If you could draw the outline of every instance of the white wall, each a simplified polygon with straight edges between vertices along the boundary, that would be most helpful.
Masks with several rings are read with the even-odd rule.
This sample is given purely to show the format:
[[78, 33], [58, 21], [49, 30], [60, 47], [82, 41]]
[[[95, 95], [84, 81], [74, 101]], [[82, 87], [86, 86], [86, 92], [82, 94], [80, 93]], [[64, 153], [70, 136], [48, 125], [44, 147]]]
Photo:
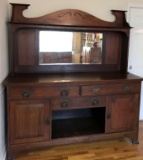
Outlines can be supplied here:
[[5, 77], [7, 76], [8, 72], [8, 57], [7, 40], [7, 25], [6, 25], [8, 14], [8, 0], [0, 0], [0, 160], [5, 160], [6, 155], [5, 142], [5, 124], [4, 107], [5, 107], [4, 102], [4, 89], [2, 85], [2, 83]]
[[[131, 27], [133, 27], [130, 32], [130, 40], [129, 55], [128, 70], [129, 72], [137, 75], [141, 77], [143, 77], [143, 47], [142, 43], [143, 39], [143, 5], [134, 4], [130, 3], [132, 4], [129, 4], [128, 9], [127, 17], [129, 24], [130, 22]], [[143, 120], [143, 80], [142, 82], [141, 93], [140, 110], [140, 120]]]

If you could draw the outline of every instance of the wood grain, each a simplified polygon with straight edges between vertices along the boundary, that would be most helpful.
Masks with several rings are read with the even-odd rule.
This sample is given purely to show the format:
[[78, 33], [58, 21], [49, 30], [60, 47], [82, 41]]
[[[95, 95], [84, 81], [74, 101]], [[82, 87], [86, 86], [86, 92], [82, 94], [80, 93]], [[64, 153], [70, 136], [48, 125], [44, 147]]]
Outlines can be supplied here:
[[25, 153], [27, 154], [22, 154], [17, 157], [16, 156], [16, 160], [142, 160], [143, 158], [143, 121], [141, 121], [139, 127], [139, 145], [133, 145], [130, 140], [131, 139], [123, 139], [103, 141], [87, 143], [81, 143], [69, 145], [59, 146], [58, 147], [48, 148], [43, 150], [39, 150], [31, 152]]

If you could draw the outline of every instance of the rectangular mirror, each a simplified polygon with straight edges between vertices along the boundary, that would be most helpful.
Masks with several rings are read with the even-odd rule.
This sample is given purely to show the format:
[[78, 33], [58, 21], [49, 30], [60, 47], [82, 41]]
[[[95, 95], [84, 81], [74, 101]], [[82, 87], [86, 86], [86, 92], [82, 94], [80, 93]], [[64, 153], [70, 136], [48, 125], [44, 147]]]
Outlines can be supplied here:
[[103, 33], [95, 33], [75, 32], [55, 31], [39, 31], [39, 64], [41, 65], [45, 64], [60, 63], [65, 63], [70, 64], [68, 63], [79, 64], [101, 64], [102, 62], [102, 49]]

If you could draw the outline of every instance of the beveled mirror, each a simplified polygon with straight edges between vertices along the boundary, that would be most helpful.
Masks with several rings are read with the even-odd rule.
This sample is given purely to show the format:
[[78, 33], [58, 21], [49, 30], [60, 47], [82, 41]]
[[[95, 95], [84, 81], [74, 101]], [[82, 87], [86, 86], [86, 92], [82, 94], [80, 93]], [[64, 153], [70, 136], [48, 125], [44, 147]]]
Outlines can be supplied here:
[[39, 63], [40, 65], [47, 64], [47, 65], [53, 63], [65, 63], [82, 64], [86, 64], [84, 63], [91, 64], [89, 63], [97, 64], [101, 64], [102, 62], [102, 44], [103, 34], [101, 33], [96, 33], [76, 32], [72, 32], [66, 31], [68, 32], [62, 31], [39, 31]]

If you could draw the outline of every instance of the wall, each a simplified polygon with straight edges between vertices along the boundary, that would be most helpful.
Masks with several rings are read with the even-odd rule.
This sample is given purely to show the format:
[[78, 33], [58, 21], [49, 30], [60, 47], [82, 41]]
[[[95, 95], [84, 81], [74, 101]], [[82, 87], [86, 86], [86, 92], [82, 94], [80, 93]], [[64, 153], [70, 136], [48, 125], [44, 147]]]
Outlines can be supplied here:
[[8, 14], [8, 0], [0, 0], [0, 38], [1, 36], [0, 41], [0, 160], [5, 160], [6, 155], [5, 144], [5, 123], [4, 104], [4, 89], [2, 85], [2, 83], [5, 77], [7, 76], [8, 72], [8, 60], [7, 39], [7, 25], [6, 25]]
[[[143, 77], [143, 69], [142, 71], [143, 65], [143, 47], [142, 43], [143, 39], [143, 5], [134, 4], [130, 4], [129, 7], [128, 11], [127, 18], [130, 23], [131, 26], [133, 27], [130, 32], [130, 38], [129, 59], [128, 63], [129, 67], [129, 72], [137, 75]], [[140, 109], [140, 119], [143, 120], [143, 80], [142, 82], [141, 94]]]

